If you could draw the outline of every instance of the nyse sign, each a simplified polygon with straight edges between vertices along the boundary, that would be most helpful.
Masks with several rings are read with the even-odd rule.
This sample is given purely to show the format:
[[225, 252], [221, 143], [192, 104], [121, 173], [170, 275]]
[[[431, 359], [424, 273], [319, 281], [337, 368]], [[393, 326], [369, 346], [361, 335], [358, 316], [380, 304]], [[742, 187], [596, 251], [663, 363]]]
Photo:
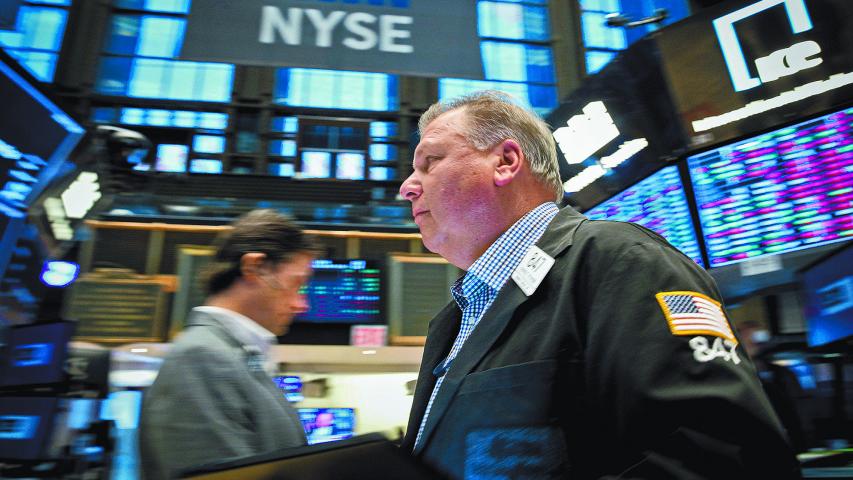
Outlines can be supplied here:
[[334, 1], [300, 0], [193, 0], [180, 58], [191, 60], [225, 62], [239, 64], [359, 70], [431, 76], [484, 77], [477, 37], [476, 0], [340, 0]]
[[394, 15], [375, 15], [363, 12], [348, 12], [336, 10], [325, 15], [323, 11], [316, 9], [288, 8], [285, 16], [278, 7], [264, 5], [262, 9], [259, 42], [272, 45], [279, 38], [288, 45], [301, 45], [304, 39], [302, 32], [303, 19], [307, 20], [315, 31], [315, 35], [307, 41], [318, 47], [332, 47], [335, 30], [343, 27], [348, 34], [340, 41], [340, 46], [356, 50], [367, 50], [377, 48], [381, 51], [401, 53], [411, 53], [415, 50], [410, 43], [411, 31], [403, 27], [413, 24], [412, 16]]

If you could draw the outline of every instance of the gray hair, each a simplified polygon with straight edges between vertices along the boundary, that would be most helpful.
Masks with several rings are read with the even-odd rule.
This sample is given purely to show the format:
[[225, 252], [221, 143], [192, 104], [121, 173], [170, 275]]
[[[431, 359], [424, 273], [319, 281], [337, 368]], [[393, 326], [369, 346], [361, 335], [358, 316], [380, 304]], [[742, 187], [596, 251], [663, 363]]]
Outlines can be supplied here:
[[510, 95], [499, 91], [485, 90], [433, 104], [420, 118], [418, 125], [420, 136], [430, 123], [443, 114], [464, 107], [467, 121], [464, 134], [469, 143], [479, 150], [488, 149], [507, 139], [512, 139], [518, 142], [534, 176], [544, 185], [553, 188], [558, 204], [563, 198], [563, 186], [560, 178], [555, 141], [548, 126], [538, 115], [523, 107]]

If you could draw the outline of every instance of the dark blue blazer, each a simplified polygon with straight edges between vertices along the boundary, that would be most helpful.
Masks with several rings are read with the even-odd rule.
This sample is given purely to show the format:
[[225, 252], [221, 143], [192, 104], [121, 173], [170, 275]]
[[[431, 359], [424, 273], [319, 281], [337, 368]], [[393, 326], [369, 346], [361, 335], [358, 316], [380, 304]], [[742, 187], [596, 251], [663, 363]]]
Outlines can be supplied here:
[[[740, 348], [712, 335], [673, 335], [656, 294], [677, 291], [697, 292], [719, 301], [721, 297], [711, 276], [654, 232], [630, 223], [590, 221], [570, 208], [563, 208], [536, 245], [557, 260], [537, 290], [528, 298], [512, 279], [507, 282], [453, 362], [436, 397], [415, 455], [450, 478], [799, 478], [799, 468], [779, 422], [761, 388], [754, 366]], [[434, 368], [445, 358], [459, 329], [461, 312], [453, 301], [431, 321], [403, 448], [410, 452], [435, 381]]]

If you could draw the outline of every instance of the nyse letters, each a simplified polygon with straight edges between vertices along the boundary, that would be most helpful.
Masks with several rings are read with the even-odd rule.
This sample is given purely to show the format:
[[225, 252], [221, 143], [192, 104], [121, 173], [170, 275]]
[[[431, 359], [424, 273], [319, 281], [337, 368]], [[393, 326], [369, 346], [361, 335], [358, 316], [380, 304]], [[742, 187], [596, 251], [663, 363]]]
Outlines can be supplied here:
[[[277, 6], [263, 6], [261, 13], [261, 19], [258, 42], [268, 44], [276, 43], [277, 37], [287, 45], [301, 45], [306, 42], [318, 47], [332, 47], [335, 29], [341, 27], [349, 34], [340, 42], [344, 47], [356, 50], [366, 50], [377, 48], [381, 51], [397, 53], [413, 53], [413, 46], [404, 42], [411, 37], [411, 32], [404, 27], [413, 23], [412, 17], [397, 15], [375, 15], [363, 12], [347, 12], [338, 10], [325, 13], [319, 9], [288, 8], [285, 16]], [[313, 40], [303, 35], [303, 25], [306, 21], [314, 27], [315, 33]]]

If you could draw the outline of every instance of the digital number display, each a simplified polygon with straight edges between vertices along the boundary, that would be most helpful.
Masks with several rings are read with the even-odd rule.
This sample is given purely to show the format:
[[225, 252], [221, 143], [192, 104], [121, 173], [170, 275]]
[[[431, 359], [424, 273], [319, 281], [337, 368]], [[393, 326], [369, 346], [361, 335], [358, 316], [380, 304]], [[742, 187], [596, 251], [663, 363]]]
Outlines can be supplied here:
[[689, 157], [688, 162], [711, 266], [721, 266], [761, 256], [793, 251], [853, 238], [853, 108], [851, 108]]

